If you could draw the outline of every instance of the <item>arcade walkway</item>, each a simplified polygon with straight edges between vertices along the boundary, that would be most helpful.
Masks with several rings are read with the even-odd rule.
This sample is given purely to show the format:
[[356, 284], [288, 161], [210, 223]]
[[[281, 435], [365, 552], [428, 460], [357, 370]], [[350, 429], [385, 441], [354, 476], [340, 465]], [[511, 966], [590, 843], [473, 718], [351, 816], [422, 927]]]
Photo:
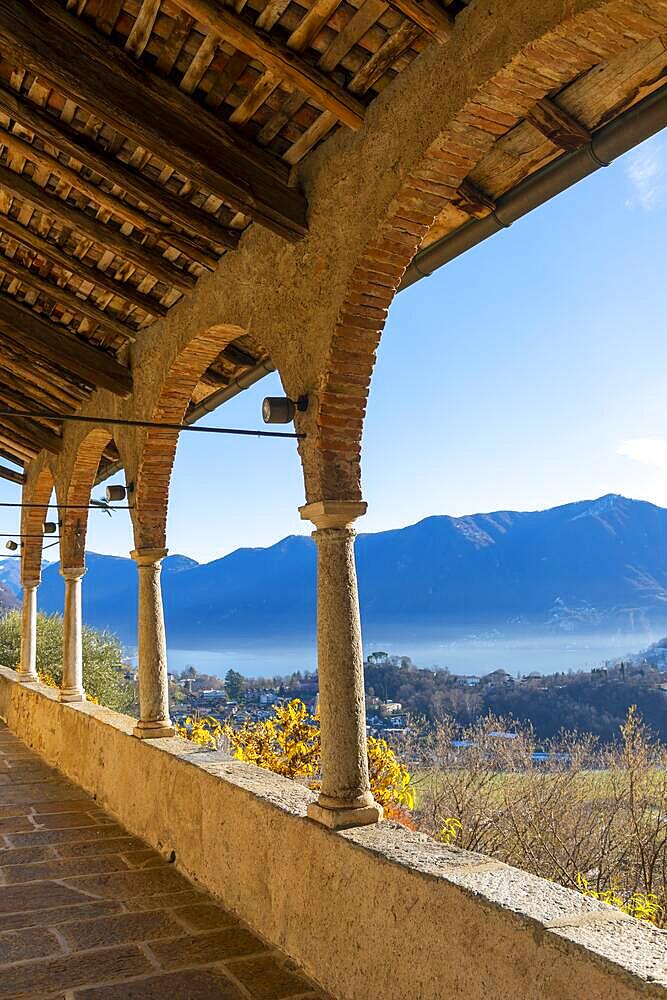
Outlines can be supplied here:
[[120, 827], [85, 794], [31, 752], [0, 723], [0, 999], [57, 1000], [265, 1000], [324, 1000], [324, 996], [291, 969], [290, 963], [183, 878], [168, 861]]

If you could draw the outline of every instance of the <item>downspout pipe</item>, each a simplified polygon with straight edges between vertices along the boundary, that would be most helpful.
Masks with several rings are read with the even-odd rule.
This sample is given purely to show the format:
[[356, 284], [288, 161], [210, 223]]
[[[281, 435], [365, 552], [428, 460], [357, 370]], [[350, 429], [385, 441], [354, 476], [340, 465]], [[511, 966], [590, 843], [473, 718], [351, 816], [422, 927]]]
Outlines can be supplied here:
[[607, 166], [617, 158], [667, 126], [667, 84], [596, 131], [590, 142], [576, 150], [562, 156], [538, 171], [497, 200], [495, 211], [485, 218], [471, 221], [452, 233], [435, 242], [417, 254], [405, 273], [398, 290], [402, 291], [495, 234], [586, 177]]

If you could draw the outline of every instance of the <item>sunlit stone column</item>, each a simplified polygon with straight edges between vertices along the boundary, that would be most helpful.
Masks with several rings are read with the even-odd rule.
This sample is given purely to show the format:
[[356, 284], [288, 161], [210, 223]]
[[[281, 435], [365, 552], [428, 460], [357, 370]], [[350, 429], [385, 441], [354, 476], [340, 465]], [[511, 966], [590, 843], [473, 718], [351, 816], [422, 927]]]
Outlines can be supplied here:
[[382, 808], [375, 803], [370, 790], [367, 755], [366, 722], [360, 617], [354, 551], [355, 532], [350, 525], [366, 510], [366, 503], [346, 501], [319, 501], [300, 508], [301, 516], [316, 525], [313, 537], [317, 546], [317, 617], [318, 667], [322, 756], [322, 783], [318, 801], [308, 807], [308, 816], [333, 829], [372, 824], [382, 819]]
[[167, 549], [143, 549], [134, 551], [130, 554], [138, 566], [138, 666], [140, 717], [133, 734], [140, 738], [155, 738], [175, 735], [175, 731], [170, 719], [169, 710], [166, 640], [160, 579], [162, 559], [167, 555]]
[[66, 567], [60, 569], [65, 581], [63, 636], [63, 673], [60, 694], [60, 702], [80, 702], [85, 700], [83, 680], [82, 615], [82, 578], [85, 573], [85, 567]]
[[21, 658], [18, 673], [19, 679], [25, 683], [33, 682], [38, 680], [36, 668], [37, 636], [37, 589], [40, 581], [24, 581], [23, 588], [22, 622], [21, 643]]

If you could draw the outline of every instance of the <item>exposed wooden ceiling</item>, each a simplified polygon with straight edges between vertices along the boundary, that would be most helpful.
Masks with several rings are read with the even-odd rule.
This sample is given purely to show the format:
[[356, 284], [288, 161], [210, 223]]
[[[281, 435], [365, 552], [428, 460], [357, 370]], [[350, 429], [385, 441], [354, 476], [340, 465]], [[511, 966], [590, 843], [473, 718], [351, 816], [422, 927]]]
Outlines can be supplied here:
[[[98, 385], [122, 396], [131, 392], [132, 380], [125, 362], [127, 345], [163, 316], [234, 248], [248, 225], [264, 225], [288, 241], [299, 240], [307, 229], [307, 202], [291, 176], [293, 167], [335, 128], [359, 128], [369, 103], [428, 45], [446, 42], [462, 0], [137, 0], [0, 0], [0, 408], [75, 411]], [[540, 167], [588, 140], [591, 131], [666, 81], [667, 58], [663, 41], [657, 38], [599, 66], [537, 105], [525, 120], [503, 132], [429, 233], [429, 242], [493, 211], [496, 199]], [[24, 463], [42, 449], [60, 448], [58, 420], [5, 417], [0, 418], [0, 456]], [[261, 347], [245, 337], [223, 351], [196, 389], [193, 402], [230, 383], [263, 359]], [[110, 445], [108, 462], [118, 458]]]
[[[336, 127], [359, 128], [368, 104], [431, 38], [446, 42], [459, 3], [434, 0], [238, 0], [232, 5], [203, 0], [0, 0], [0, 407], [73, 412], [97, 385], [124, 396], [131, 390], [131, 376], [123, 363], [124, 347], [196, 286], [197, 280], [235, 248], [244, 229], [254, 223], [268, 227], [289, 241], [300, 239], [307, 229], [307, 201], [290, 179], [291, 168]], [[0, 450], [22, 463], [45, 447], [57, 451], [59, 426], [55, 420], [0, 418]], [[233, 380], [258, 361], [261, 351], [249, 344], [228, 348], [205, 375], [195, 400]]]

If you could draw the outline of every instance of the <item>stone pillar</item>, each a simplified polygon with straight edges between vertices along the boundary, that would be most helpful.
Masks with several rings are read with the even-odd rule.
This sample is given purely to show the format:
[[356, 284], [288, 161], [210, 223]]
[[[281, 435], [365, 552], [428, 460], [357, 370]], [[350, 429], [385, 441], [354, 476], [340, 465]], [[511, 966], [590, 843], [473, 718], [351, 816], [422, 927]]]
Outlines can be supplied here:
[[382, 817], [382, 810], [371, 795], [368, 771], [365, 702], [360, 618], [354, 552], [354, 531], [351, 526], [356, 518], [366, 511], [366, 503], [346, 501], [319, 501], [300, 508], [301, 516], [316, 525], [313, 537], [317, 546], [318, 573], [317, 592], [317, 613], [318, 667], [322, 756], [322, 783], [318, 801], [308, 807], [308, 816], [333, 829], [377, 823]]
[[86, 700], [83, 684], [82, 621], [82, 609], [81, 582], [85, 571], [84, 567], [60, 568], [65, 581], [63, 637], [63, 673], [60, 694], [60, 702], [80, 702]]
[[175, 731], [170, 719], [169, 710], [166, 640], [160, 578], [162, 560], [167, 554], [167, 549], [140, 549], [130, 553], [138, 567], [138, 666], [140, 717], [133, 734], [140, 738], [157, 738], [175, 735]]
[[21, 637], [21, 659], [18, 672], [19, 679], [25, 683], [38, 681], [36, 667], [37, 637], [37, 589], [40, 581], [23, 582], [22, 630]]

